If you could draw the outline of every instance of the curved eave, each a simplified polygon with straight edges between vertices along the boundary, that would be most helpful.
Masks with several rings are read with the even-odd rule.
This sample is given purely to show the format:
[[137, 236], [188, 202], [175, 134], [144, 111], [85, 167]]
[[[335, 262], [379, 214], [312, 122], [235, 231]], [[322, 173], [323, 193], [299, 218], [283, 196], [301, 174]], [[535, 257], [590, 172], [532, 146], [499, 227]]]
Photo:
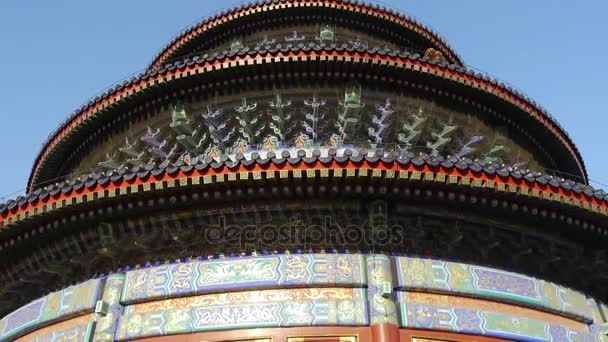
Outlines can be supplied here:
[[276, 63], [281, 64], [307, 62], [321, 63], [338, 62], [347, 64], [370, 65], [391, 70], [411, 72], [434, 79], [439, 79], [454, 86], [479, 92], [511, 104], [528, 115], [533, 120], [544, 127], [565, 149], [575, 163], [584, 182], [588, 182], [583, 160], [577, 148], [560, 126], [547, 114], [516, 92], [483, 75], [464, 69], [437, 63], [408, 53], [395, 51], [391, 52], [373, 50], [355, 50], [337, 47], [286, 48], [270, 50], [262, 48], [250, 51], [223, 55], [208, 56], [194, 60], [181, 61], [147, 73], [138, 78], [129, 81], [93, 101], [73, 116], [47, 143], [36, 159], [28, 183], [28, 192], [34, 190], [33, 185], [39, 182], [38, 177], [48, 158], [57, 146], [70, 139], [75, 131], [88, 121], [106, 113], [110, 109], [150, 89], [162, 87], [169, 82], [180, 79], [192, 78], [226, 69]]
[[601, 191], [593, 193], [582, 185], [539, 174], [522, 174], [507, 167], [496, 169], [465, 160], [455, 163], [434, 158], [414, 157], [371, 157], [353, 156], [351, 151], [345, 151], [341, 157], [330, 151], [329, 157], [322, 157], [316, 151], [311, 158], [302, 150], [295, 157], [284, 151], [281, 157], [270, 155], [265, 160], [254, 154], [249, 160], [238, 154], [236, 161], [201, 161], [196, 164], [178, 167], [171, 166], [150, 170], [135, 169], [102, 175], [98, 174], [83, 178], [71, 183], [64, 183], [36, 193], [0, 211], [0, 226], [5, 233], [38, 217], [56, 216], [66, 212], [75, 215], [78, 210], [87, 211], [92, 203], [112, 199], [127, 198], [133, 194], [151, 191], [160, 191], [181, 187], [204, 187], [208, 185], [233, 181], [264, 182], [282, 178], [304, 179], [325, 178], [329, 179], [358, 177], [395, 182], [403, 181], [418, 182], [449, 191], [461, 189], [480, 193], [480, 197], [507, 199], [517, 206], [507, 205], [514, 210], [529, 215], [545, 212], [549, 219], [560, 220], [592, 230], [604, 239], [608, 234], [606, 224], [608, 213], [607, 195]]
[[178, 49], [207, 31], [220, 25], [261, 12], [274, 11], [288, 8], [309, 7], [329, 8], [362, 14], [395, 23], [410, 31], [414, 32], [424, 38], [441, 51], [450, 62], [459, 66], [463, 66], [461, 59], [445, 41], [430, 29], [401, 13], [382, 7], [346, 0], [284, 0], [276, 1], [266, 0], [252, 3], [227, 11], [207, 19], [195, 25], [175, 38], [152, 60], [148, 70], [156, 69], [169, 60]]

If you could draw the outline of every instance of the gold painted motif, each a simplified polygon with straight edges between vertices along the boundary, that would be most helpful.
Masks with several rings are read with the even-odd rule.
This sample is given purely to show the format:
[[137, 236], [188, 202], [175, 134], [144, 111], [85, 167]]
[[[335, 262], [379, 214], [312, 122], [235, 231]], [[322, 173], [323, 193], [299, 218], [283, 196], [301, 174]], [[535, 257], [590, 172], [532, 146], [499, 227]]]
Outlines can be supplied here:
[[127, 313], [140, 313], [171, 310], [179, 310], [200, 307], [213, 307], [234, 305], [265, 304], [281, 302], [326, 301], [353, 301], [355, 298], [355, 289], [345, 288], [300, 288], [298, 289], [286, 289], [234, 292], [221, 293], [197, 296], [169, 299], [160, 301], [138, 304], [127, 307]]
[[[467, 309], [474, 308], [481, 311], [495, 312], [517, 317], [523, 317], [566, 327], [576, 331], [586, 331], [587, 325], [569, 318], [532, 309], [513, 305], [477, 299], [455, 296], [444, 295], [416, 292], [405, 292], [401, 294], [402, 302], [410, 304], [426, 304], [438, 307], [446, 307]], [[426, 312], [420, 312], [420, 317], [430, 317]]]

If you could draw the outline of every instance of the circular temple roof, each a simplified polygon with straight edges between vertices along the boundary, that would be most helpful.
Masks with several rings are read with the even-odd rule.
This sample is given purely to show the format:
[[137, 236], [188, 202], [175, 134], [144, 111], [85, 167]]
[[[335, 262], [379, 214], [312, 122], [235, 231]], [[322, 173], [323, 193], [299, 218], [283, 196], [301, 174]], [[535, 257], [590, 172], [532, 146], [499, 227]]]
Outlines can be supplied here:
[[[371, 221], [378, 215], [403, 224], [404, 240], [384, 246], [384, 252], [405, 253], [489, 265], [570, 286], [600, 298], [607, 298], [608, 290], [602, 284], [608, 238], [608, 194], [588, 185], [584, 161], [568, 133], [544, 110], [529, 98], [500, 81], [466, 68], [456, 53], [439, 36], [413, 19], [388, 9], [349, 0], [289, 0], [255, 2], [216, 15], [184, 31], [161, 51], [145, 72], [107, 90], [76, 111], [47, 139], [32, 168], [27, 195], [0, 204], [0, 314], [43, 295], [47, 290], [130, 265], [144, 265], [152, 256], [169, 260], [186, 255], [237, 253], [242, 246], [205, 243], [201, 227], [209, 227], [210, 219], [225, 212], [232, 222], [249, 222], [251, 212], [259, 211], [266, 222], [282, 223], [287, 215], [325, 219], [327, 212], [338, 223]], [[457, 140], [463, 150], [475, 141], [440, 132], [456, 131], [456, 119], [459, 127], [473, 127], [473, 117], [488, 128], [484, 131], [476, 127], [473, 137], [481, 141], [485, 132], [500, 134], [503, 126], [539, 168], [555, 168], [580, 179], [579, 183], [555, 173], [530, 171], [522, 160], [479, 158], [458, 150], [433, 148], [431, 153], [415, 151], [410, 140], [392, 137], [392, 145], [408, 145], [390, 150], [378, 139], [384, 126], [400, 137], [406, 131], [414, 135], [423, 135], [415, 123], [386, 120], [381, 114], [410, 116], [422, 123], [422, 107], [417, 104], [431, 103], [445, 112], [432, 112], [439, 121], [449, 116], [429, 134], [438, 139], [426, 143]], [[335, 105], [323, 119], [331, 138], [308, 144], [287, 144], [282, 131], [246, 141], [248, 149], [241, 149], [243, 137], [259, 136], [247, 128], [234, 145], [216, 143], [215, 131], [243, 128], [249, 122], [258, 122], [257, 117], [238, 116], [256, 108], [269, 123], [288, 122], [299, 128], [292, 136], [307, 137], [302, 116], [279, 115], [278, 108]], [[182, 158], [149, 158], [140, 164], [142, 152], [127, 143], [119, 147], [135, 121], [143, 133], [135, 143], [153, 145], [161, 152], [171, 149], [171, 145], [196, 146], [171, 155]], [[362, 122], [363, 106], [367, 122], [374, 127], [361, 125], [366, 146], [344, 138], [346, 122], [355, 126]], [[308, 37], [326, 32], [333, 38], [289, 41], [283, 35], [307, 24]], [[106, 151], [115, 147], [130, 159], [109, 159], [96, 164]], [[348, 42], [360, 32], [378, 39], [364, 46]], [[231, 36], [255, 31], [248, 42], [230, 43]], [[367, 251], [378, 247], [357, 242], [351, 249]], [[408, 105], [392, 111], [391, 104], [407, 97]], [[83, 160], [102, 167], [75, 175], [75, 170], [89, 170]], [[386, 199], [383, 213], [378, 214], [373, 203]], [[267, 40], [267, 23], [280, 33]], [[323, 31], [329, 17], [335, 31]], [[193, 116], [187, 106], [202, 105]], [[489, 142], [491, 150], [507, 143]], [[216, 113], [228, 107], [227, 118]], [[264, 36], [262, 45], [252, 40]], [[210, 100], [212, 93], [224, 98]]]
[[266, 0], [255, 1], [241, 6], [220, 12], [184, 30], [179, 34], [155, 56], [148, 69], [155, 69], [167, 62], [184, 54], [179, 52], [187, 49], [190, 44], [197, 39], [203, 39], [208, 32], [221, 25], [236, 21], [242, 20], [260, 13], [267, 13], [271, 11], [273, 16], [284, 15], [286, 10], [312, 8], [330, 9], [359, 14], [379, 20], [392, 22], [403, 28], [403, 33], [413, 34], [426, 41], [433, 47], [442, 53], [450, 63], [460, 66], [464, 65], [457, 53], [453, 50], [443, 38], [429, 28], [410, 17], [393, 9], [373, 4], [366, 4], [362, 1], [352, 0]]
[[[217, 27], [252, 18], [257, 14], [275, 11], [286, 11], [297, 8], [320, 8], [360, 15], [382, 21], [387, 21], [405, 28], [404, 32], [412, 33], [424, 40], [445, 59], [441, 61], [434, 61], [426, 56], [420, 57], [421, 53], [402, 51], [413, 64], [420, 64], [423, 74], [426, 68], [432, 70], [430, 78], [440, 77], [447, 81], [455, 81], [461, 84], [457, 86], [471, 87], [511, 103], [527, 113], [536, 123], [540, 123], [555, 138], [548, 144], [558, 144], [565, 153], [555, 153], [559, 148], [554, 148], [552, 157], [558, 161], [557, 170], [580, 177], [583, 183], [587, 183], [587, 175], [583, 160], [577, 148], [564, 129], [545, 111], [524, 95], [504, 84], [487, 76], [464, 68], [460, 59], [452, 49], [439, 37], [429, 29], [410, 18], [391, 10], [375, 5], [366, 5], [356, 1], [324, 0], [296, 0], [294, 1], [263, 1], [242, 6], [216, 15], [190, 28], [173, 40], [154, 60], [146, 72], [106, 91], [75, 112], [55, 131], [49, 137], [35, 161], [28, 182], [28, 191], [32, 191], [37, 185], [65, 175], [58, 174], [57, 165], [61, 165], [60, 157], [56, 163], [48, 163], [49, 158], [58, 157], [57, 147], [73, 139], [79, 139], [73, 133], [99, 116], [110, 115], [112, 107], [134, 97], [141, 95], [140, 91], [145, 90], [148, 86], [157, 87], [160, 82], [170, 82], [178, 78], [171, 76], [186, 68], [188, 77], [193, 74], [189, 71], [194, 63], [198, 68], [209, 59], [209, 54], [200, 53], [194, 57], [190, 53], [195, 47], [192, 43], [204, 38]], [[222, 59], [227, 63], [231, 63], [227, 67], [240, 67], [232, 62], [243, 54], [251, 56], [260, 52], [269, 53], [277, 59], [285, 48], [278, 44], [274, 50], [269, 46], [254, 49], [244, 48], [240, 52], [232, 51], [214, 52], [212, 58], [216, 64]], [[374, 57], [366, 60], [372, 63], [387, 58], [396, 60], [390, 63], [402, 64], [403, 58], [391, 58], [395, 51], [385, 57], [383, 52], [373, 47], [369, 52]], [[299, 54], [314, 55], [309, 48], [300, 44], [296, 47], [288, 47], [291, 51], [300, 50]], [[363, 52], [359, 48], [348, 52], [337, 52], [341, 54], [354, 56]], [[341, 50], [332, 46], [322, 47], [322, 50], [332, 49]], [[273, 62], [269, 58], [264, 62]], [[520, 123], [524, 128], [526, 123]], [[531, 136], [537, 133], [529, 132]]]

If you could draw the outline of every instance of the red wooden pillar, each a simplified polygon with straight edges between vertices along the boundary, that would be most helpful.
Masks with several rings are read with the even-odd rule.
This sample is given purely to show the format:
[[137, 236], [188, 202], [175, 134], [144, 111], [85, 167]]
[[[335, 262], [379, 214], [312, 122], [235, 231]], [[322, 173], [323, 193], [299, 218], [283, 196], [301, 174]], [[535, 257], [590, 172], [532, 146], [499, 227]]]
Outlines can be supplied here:
[[371, 332], [372, 342], [400, 342], [400, 335], [398, 326], [394, 324], [387, 323], [383, 324], [371, 325]]

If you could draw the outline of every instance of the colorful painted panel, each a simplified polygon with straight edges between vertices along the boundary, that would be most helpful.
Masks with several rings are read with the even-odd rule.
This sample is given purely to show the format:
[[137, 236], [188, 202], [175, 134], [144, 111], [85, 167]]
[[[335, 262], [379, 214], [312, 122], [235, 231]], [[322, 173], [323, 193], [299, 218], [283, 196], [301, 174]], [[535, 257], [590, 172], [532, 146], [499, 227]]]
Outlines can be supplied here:
[[127, 306], [120, 324], [118, 336], [120, 340], [153, 336], [167, 335], [228, 329], [272, 327], [307, 326], [355, 326], [368, 325], [365, 289], [355, 288], [310, 288], [302, 289], [267, 290], [223, 293], [171, 299]]
[[589, 332], [597, 337], [598, 340], [604, 342], [608, 342], [608, 336], [605, 335], [603, 331], [603, 324], [604, 320], [603, 316], [601, 312], [601, 304], [599, 304], [593, 299], [588, 299], [588, 303], [592, 310], [593, 319], [593, 323], [588, 326]]
[[603, 325], [594, 323], [588, 326], [588, 331], [591, 335], [595, 336], [597, 341], [606, 342], [608, 342], [608, 336], [606, 335], [607, 331], [604, 331]]
[[608, 323], [608, 307], [606, 304], [599, 302], [598, 305], [600, 312], [603, 318], [603, 322]]
[[579, 318], [587, 322], [592, 322], [592, 313], [585, 296], [578, 292], [558, 285], [534, 278], [518, 274], [495, 269], [472, 265], [434, 260], [403, 257], [396, 257], [398, 284], [398, 289], [412, 289], [435, 292], [451, 293], [496, 300], [541, 308]]
[[29, 303], [29, 304], [20, 308], [3, 318], [3, 330], [0, 334], [0, 339], [4, 340], [16, 335], [29, 329], [40, 323], [41, 319], [42, 309], [45, 304], [46, 297], [44, 297]]
[[114, 274], [107, 278], [105, 287], [103, 292], [102, 301], [109, 305], [108, 311], [105, 315], [101, 314], [97, 314], [97, 320], [93, 342], [113, 342], [118, 328], [118, 323], [123, 314], [123, 307], [120, 303], [120, 298], [124, 283], [125, 274]]
[[90, 323], [65, 330], [54, 331], [46, 335], [40, 336], [30, 341], [34, 342], [53, 342], [76, 341], [90, 341], [90, 337], [92, 333], [94, 327], [94, 323], [90, 321]]
[[402, 327], [481, 335], [518, 341], [553, 341], [557, 342], [570, 341], [595, 341], [600, 342], [596, 335], [589, 333], [587, 325], [571, 319], [527, 308], [469, 298], [425, 293], [417, 293], [401, 292], [397, 294], [401, 313]]
[[97, 319], [93, 341], [98, 342], [110, 342], [114, 341], [118, 328], [119, 322], [123, 314], [124, 309], [122, 305], [118, 304], [114, 304], [109, 306], [108, 312], [104, 315], [98, 315], [98, 319]]
[[89, 314], [61, 322], [32, 332], [14, 341], [52, 342], [59, 341], [89, 341], [94, 325], [94, 314]]
[[96, 302], [99, 296], [101, 281], [98, 279], [93, 279], [86, 282], [73, 286], [67, 288], [61, 291], [55, 292], [21, 307], [4, 318], [3, 329], [0, 333], [0, 339], [10, 339], [22, 334], [36, 326], [46, 324], [75, 315], [93, 311]]
[[315, 286], [333, 286], [360, 287], [365, 285], [366, 281], [364, 271], [364, 257], [360, 255], [313, 254], [309, 255], [277, 255], [241, 258], [198, 261], [164, 265], [150, 268], [134, 270], [127, 273], [126, 283], [122, 298], [122, 303], [129, 304], [149, 300], [170, 298], [180, 296], [218, 292], [222, 291], [284, 287]]
[[595, 323], [590, 325], [590, 329], [593, 333], [601, 336], [603, 342], [608, 342], [608, 306], [602, 302], [598, 302], [594, 301], [596, 304], [597, 311], [594, 316], [597, 316], [597, 319], [594, 319]]
[[368, 295], [370, 314], [370, 320], [372, 325], [388, 323], [398, 325], [396, 304], [392, 299], [392, 282], [391, 261], [389, 257], [384, 255], [370, 255], [366, 257], [367, 261], [368, 287]]

